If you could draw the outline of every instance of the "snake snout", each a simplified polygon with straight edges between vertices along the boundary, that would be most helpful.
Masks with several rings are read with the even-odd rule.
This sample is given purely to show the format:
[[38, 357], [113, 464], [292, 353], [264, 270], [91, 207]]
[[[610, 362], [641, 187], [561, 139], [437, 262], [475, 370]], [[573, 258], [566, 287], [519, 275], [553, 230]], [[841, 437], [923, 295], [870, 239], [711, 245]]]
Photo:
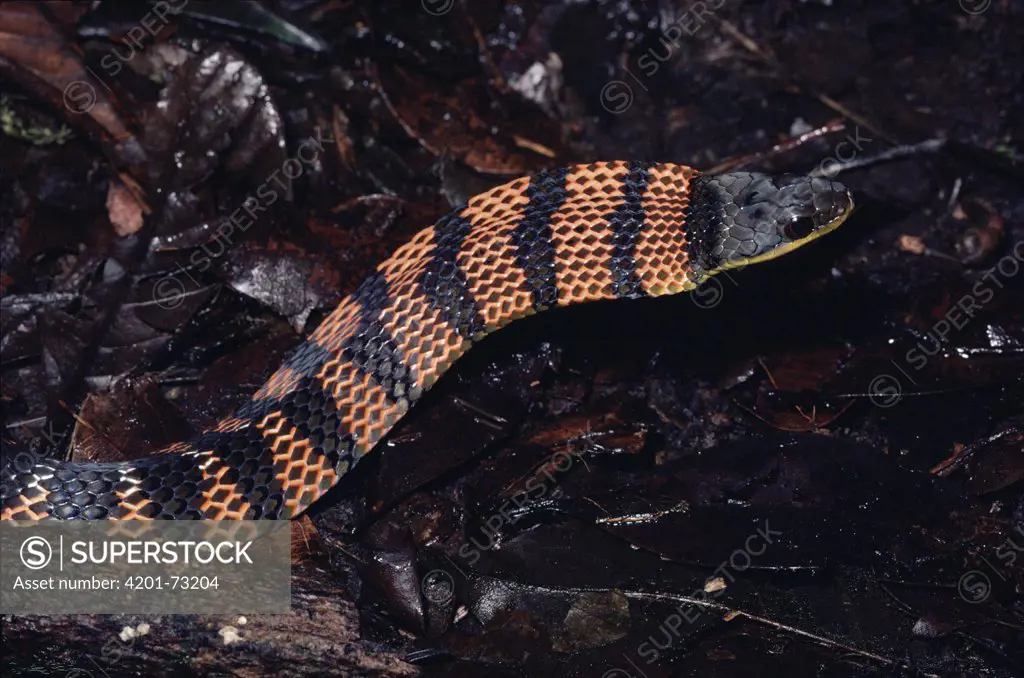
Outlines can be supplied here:
[[820, 228], [830, 225], [838, 219], [847, 217], [853, 206], [853, 199], [851, 191], [844, 185], [839, 182], [822, 179], [812, 179], [811, 183], [813, 208]]

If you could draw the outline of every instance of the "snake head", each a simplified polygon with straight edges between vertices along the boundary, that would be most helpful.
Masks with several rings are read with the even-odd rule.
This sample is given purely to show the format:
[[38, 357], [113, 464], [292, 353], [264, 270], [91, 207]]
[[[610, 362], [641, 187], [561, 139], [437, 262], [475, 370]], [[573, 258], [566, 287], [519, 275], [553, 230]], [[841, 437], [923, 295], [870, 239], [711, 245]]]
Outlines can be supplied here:
[[697, 178], [694, 183], [692, 206], [687, 222], [697, 235], [691, 253], [695, 268], [705, 277], [723, 270], [740, 267], [774, 258], [803, 245], [838, 227], [853, 211], [852, 193], [843, 185], [827, 179], [792, 176], [777, 177], [759, 173], [734, 172]]

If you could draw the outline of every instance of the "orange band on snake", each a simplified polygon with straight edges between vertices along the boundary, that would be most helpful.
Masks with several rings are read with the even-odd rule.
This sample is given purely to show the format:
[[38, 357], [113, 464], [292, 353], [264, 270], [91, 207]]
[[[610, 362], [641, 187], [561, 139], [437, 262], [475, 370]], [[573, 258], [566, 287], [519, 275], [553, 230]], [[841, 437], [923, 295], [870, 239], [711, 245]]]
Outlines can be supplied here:
[[124, 463], [79, 463], [8, 455], [0, 472], [2, 519], [290, 519], [303, 512], [344, 476], [475, 341], [517, 319], [545, 309], [596, 300], [666, 295], [691, 290], [716, 272], [779, 256], [837, 227], [853, 209], [850, 194], [841, 184], [821, 179], [779, 178], [744, 172], [707, 176], [687, 167], [664, 163], [614, 161], [563, 168], [512, 181], [473, 198], [398, 249], [329, 316], [242, 408], [207, 432], [148, 457]]

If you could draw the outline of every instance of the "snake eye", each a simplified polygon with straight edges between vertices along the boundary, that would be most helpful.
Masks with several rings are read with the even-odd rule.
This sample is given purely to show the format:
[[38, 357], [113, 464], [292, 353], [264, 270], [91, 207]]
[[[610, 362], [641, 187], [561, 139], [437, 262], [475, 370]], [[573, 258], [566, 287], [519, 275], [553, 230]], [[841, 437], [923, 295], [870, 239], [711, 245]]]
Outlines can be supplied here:
[[815, 228], [814, 220], [810, 217], [794, 217], [791, 221], [784, 226], [784, 235], [789, 239], [794, 241], [802, 239], [814, 232]]

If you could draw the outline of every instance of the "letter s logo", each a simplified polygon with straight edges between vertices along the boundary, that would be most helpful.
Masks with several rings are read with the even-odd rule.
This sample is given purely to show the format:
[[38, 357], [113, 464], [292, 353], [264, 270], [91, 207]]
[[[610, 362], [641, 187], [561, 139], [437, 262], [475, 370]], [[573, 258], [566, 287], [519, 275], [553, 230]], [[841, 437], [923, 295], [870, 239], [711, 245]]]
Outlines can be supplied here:
[[24, 540], [20, 549], [20, 556], [23, 564], [28, 568], [32, 570], [38, 570], [47, 566], [50, 562], [52, 558], [52, 549], [47, 540], [39, 536], [31, 536]]

